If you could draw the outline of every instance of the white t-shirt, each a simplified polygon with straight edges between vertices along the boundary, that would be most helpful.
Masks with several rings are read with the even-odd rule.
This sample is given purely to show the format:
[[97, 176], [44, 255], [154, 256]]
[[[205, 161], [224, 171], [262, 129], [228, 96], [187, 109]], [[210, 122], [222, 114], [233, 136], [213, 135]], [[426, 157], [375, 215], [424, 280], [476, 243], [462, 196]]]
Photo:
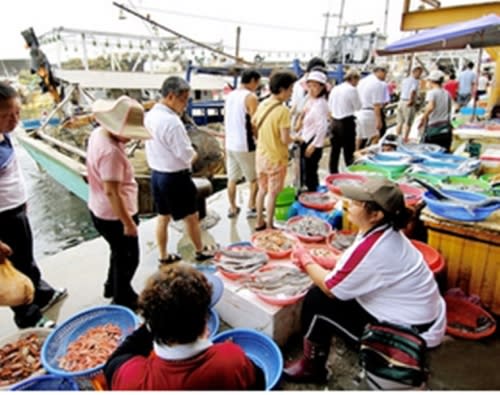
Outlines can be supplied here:
[[433, 274], [423, 259], [422, 255], [401, 232], [396, 231], [385, 225], [375, 229], [365, 236], [359, 235], [353, 245], [346, 250], [337, 263], [336, 268], [325, 278], [325, 284], [332, 294], [342, 300], [355, 299], [363, 308], [380, 321], [384, 321], [407, 326], [434, 323], [428, 331], [421, 334], [430, 348], [439, 345], [444, 335], [446, 327], [446, 315], [445, 302], [441, 296]]
[[339, 85], [334, 87], [329, 96], [328, 102], [329, 108], [333, 118], [339, 120], [354, 115], [356, 111], [360, 110], [361, 106], [361, 102], [357, 88], [347, 81]]
[[418, 92], [419, 85], [419, 81], [415, 78], [412, 76], [410, 76], [402, 80], [400, 91], [400, 96], [401, 100], [405, 100], [406, 101], [410, 100], [411, 96], [412, 96], [412, 92]]
[[2, 212], [18, 207], [27, 202], [27, 193], [24, 180], [19, 162], [11, 140], [9, 135], [4, 135], [4, 140], [0, 144], [1, 155], [3, 158], [0, 168], [0, 212]]
[[487, 89], [488, 83], [488, 79], [486, 76], [482, 75], [481, 75], [478, 80], [478, 88], [476, 88], [480, 91], [486, 91]]
[[182, 170], [191, 169], [191, 162], [195, 152], [192, 146], [186, 130], [179, 116], [171, 109], [161, 103], [156, 103], [152, 109], [145, 115], [145, 126], [153, 137], [145, 142], [146, 156], [149, 167], [154, 170], [164, 172], [176, 172]]
[[362, 106], [362, 109], [373, 109], [375, 104], [381, 104], [385, 103], [386, 97], [386, 87], [384, 82], [377, 78], [374, 74], [370, 74], [370, 75], [360, 80], [360, 81], [357, 87]]
[[249, 90], [244, 88], [233, 90], [227, 97], [225, 103], [224, 115], [225, 135], [225, 139], [226, 149], [230, 151], [243, 152], [255, 151], [255, 143], [253, 140], [253, 135], [251, 130], [247, 112], [246, 111], [245, 101], [248, 95], [253, 93]]

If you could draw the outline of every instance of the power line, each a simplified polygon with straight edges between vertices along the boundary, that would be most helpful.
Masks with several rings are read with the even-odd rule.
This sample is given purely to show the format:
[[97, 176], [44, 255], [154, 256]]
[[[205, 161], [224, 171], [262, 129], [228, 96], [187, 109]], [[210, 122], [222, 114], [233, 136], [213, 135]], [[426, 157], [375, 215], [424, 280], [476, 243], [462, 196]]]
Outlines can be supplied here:
[[254, 26], [263, 28], [274, 29], [286, 30], [300, 32], [317, 33], [321, 33], [321, 31], [317, 30], [280, 25], [265, 24], [240, 20], [210, 16], [189, 13], [173, 10], [169, 10], [151, 7], [136, 6], [136, 8], [151, 12], [155, 12], [193, 18], [211, 20], [219, 22], [228, 23], [233, 23], [243, 25]]

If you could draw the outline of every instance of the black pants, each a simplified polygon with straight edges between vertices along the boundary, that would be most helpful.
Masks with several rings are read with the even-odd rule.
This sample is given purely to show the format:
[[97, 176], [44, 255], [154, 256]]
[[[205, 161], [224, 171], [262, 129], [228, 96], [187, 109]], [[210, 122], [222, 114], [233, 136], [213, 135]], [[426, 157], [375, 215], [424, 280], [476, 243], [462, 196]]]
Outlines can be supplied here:
[[329, 344], [334, 333], [340, 334], [344, 338], [353, 346], [357, 345], [362, 334], [366, 324], [370, 322], [377, 322], [376, 318], [371, 315], [365, 310], [354, 300], [345, 301], [335, 298], [330, 298], [319, 288], [315, 286], [309, 290], [304, 300], [301, 315], [301, 322], [304, 337], [315, 343], [324, 345]]
[[450, 152], [451, 145], [452, 141], [452, 133], [451, 131], [449, 132], [440, 134], [432, 136], [427, 136], [425, 133], [424, 136], [423, 142], [425, 143], [429, 143], [436, 144], [444, 148], [446, 152]]
[[[106, 220], [98, 218], [91, 212], [91, 217], [96, 229], [108, 243], [111, 250], [107, 279], [104, 285], [107, 293], [113, 296], [114, 303], [134, 308], [137, 300], [137, 295], [131, 286], [131, 282], [139, 263], [139, 246], [138, 237], [126, 236], [124, 232], [123, 224], [118, 220]], [[140, 223], [136, 214], [133, 218], [136, 224]]]
[[338, 167], [341, 149], [343, 150], [344, 158], [347, 167], [353, 163], [353, 154], [355, 150], [356, 131], [355, 124], [355, 116], [351, 116], [338, 120], [333, 120], [332, 128], [331, 147], [329, 162], [329, 170], [331, 174], [338, 173]]
[[316, 147], [314, 153], [308, 158], [304, 155], [307, 148], [308, 144], [303, 142], [300, 147], [300, 158], [301, 180], [301, 186], [305, 186], [309, 192], [315, 192], [319, 185], [318, 168], [322, 155], [323, 149]]
[[379, 130], [379, 134], [380, 138], [384, 136], [387, 130], [386, 117], [385, 109], [383, 107], [381, 110], [381, 129]]
[[0, 239], [11, 247], [13, 254], [9, 259], [15, 268], [30, 278], [33, 283], [35, 290], [34, 301], [30, 304], [12, 307], [15, 323], [20, 328], [24, 328], [34, 326], [42, 317], [39, 306], [45, 306], [54, 294], [55, 290], [41, 278], [41, 273], [34, 259], [33, 252], [33, 242], [31, 228], [26, 212], [26, 205], [24, 204], [16, 208], [0, 213]]

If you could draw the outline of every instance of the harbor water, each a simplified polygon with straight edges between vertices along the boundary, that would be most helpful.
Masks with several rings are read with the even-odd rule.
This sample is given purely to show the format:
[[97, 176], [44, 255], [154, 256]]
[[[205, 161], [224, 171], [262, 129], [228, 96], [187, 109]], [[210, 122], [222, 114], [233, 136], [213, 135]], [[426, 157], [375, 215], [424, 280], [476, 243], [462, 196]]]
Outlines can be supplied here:
[[20, 161], [28, 192], [28, 213], [33, 233], [35, 258], [40, 259], [46, 256], [54, 254], [62, 250], [78, 244], [85, 240], [92, 239], [98, 235], [94, 228], [85, 202], [66, 190], [63, 186], [56, 182], [44, 171], [38, 167], [36, 163], [20, 145], [16, 144], [17, 154]]

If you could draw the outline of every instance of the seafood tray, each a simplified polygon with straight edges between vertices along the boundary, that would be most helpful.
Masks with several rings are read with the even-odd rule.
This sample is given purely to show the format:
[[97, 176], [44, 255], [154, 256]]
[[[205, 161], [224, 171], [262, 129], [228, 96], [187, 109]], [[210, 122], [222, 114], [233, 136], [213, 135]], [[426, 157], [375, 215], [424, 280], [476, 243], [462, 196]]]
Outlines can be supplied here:
[[286, 228], [288, 231], [295, 235], [301, 240], [305, 242], [322, 242], [329, 235], [332, 230], [331, 224], [317, 217], [311, 216], [296, 216], [291, 218], [287, 221]]
[[333, 209], [337, 201], [331, 197], [330, 194], [323, 192], [305, 192], [300, 194], [298, 199], [301, 204], [306, 207], [322, 211], [329, 211]]
[[0, 390], [8, 389], [12, 385], [28, 378], [43, 374], [44, 370], [41, 364], [40, 354], [43, 342], [52, 331], [48, 329], [39, 329], [31, 328], [18, 331], [14, 334], [6, 336], [0, 340]]
[[[325, 243], [305, 243], [301, 246], [308, 250], [312, 257], [314, 261], [325, 269], [330, 270], [334, 268], [338, 259], [342, 253], [340, 250], [336, 249]], [[298, 259], [296, 256], [294, 250], [291, 257], [293, 263], [298, 263]]]
[[340, 188], [341, 185], [358, 185], [358, 184], [366, 181], [367, 177], [359, 174], [343, 173], [337, 174], [330, 174], [325, 178], [325, 182], [328, 189], [332, 192], [338, 195], [342, 195]]
[[249, 289], [258, 297], [264, 301], [271, 304], [281, 306], [292, 304], [303, 298], [312, 284], [312, 281], [308, 275], [291, 263], [271, 263], [262, 268], [252, 275], [244, 284]]
[[222, 275], [231, 280], [237, 280], [250, 274], [259, 269], [268, 262], [269, 258], [265, 252], [252, 246], [230, 246], [222, 249], [215, 255], [215, 262], [217, 269]]
[[269, 229], [263, 231], [257, 232], [253, 234], [251, 240], [253, 245], [257, 248], [265, 251], [270, 258], [279, 259], [283, 259], [289, 257], [292, 251], [293, 247], [297, 240], [293, 237], [280, 230], [274, 229]]
[[327, 239], [327, 244], [334, 249], [341, 252], [345, 251], [348, 247], [352, 245], [355, 240], [357, 232], [349, 231], [342, 230], [340, 231], [336, 231], [330, 234]]
[[406, 183], [399, 183], [398, 185], [400, 189], [404, 196], [405, 204], [407, 206], [414, 206], [421, 202], [423, 198], [422, 198], [424, 191], [423, 189], [415, 187]]

